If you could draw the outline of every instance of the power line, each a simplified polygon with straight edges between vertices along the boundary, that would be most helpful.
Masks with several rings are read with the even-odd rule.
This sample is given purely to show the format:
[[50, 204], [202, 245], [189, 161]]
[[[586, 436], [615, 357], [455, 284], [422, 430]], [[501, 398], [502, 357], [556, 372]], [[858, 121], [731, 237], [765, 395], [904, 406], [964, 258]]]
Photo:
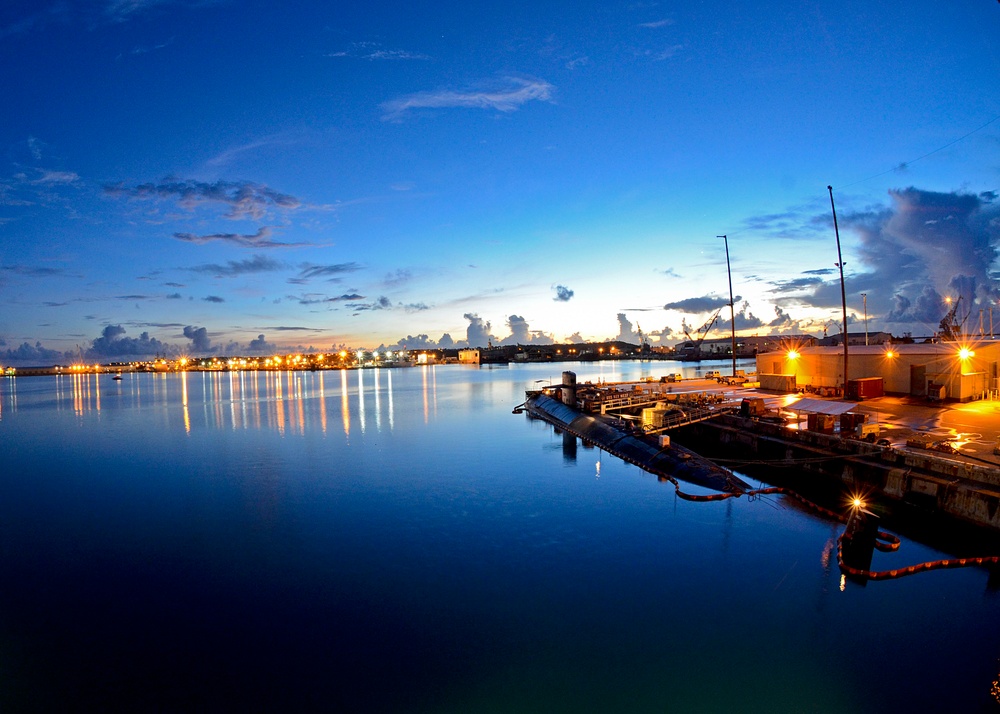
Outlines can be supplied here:
[[837, 186], [841, 189], [847, 188], [893, 172], [901, 168], [904, 168], [918, 161], [928, 157], [966, 139], [984, 129], [1000, 119], [1000, 114], [984, 124], [962, 136], [933, 150], [911, 160], [902, 162], [895, 167], [868, 177], [853, 182], [843, 186]]

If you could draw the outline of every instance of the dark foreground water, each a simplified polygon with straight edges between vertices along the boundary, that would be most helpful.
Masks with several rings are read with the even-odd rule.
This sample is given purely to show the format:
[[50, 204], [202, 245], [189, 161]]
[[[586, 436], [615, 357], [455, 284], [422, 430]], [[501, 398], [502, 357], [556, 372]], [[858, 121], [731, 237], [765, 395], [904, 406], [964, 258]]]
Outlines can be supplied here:
[[[510, 414], [537, 380], [558, 382], [560, 366], [535, 365], [490, 369], [453, 366], [355, 372], [155, 375], [3, 379], [0, 389], [0, 710], [552, 712], [956, 712], [1000, 710], [990, 691], [1000, 671], [1000, 600], [983, 569], [939, 571], [889, 582], [843, 585], [832, 549], [840, 528], [780, 497], [704, 504], [678, 501], [670, 486], [597, 450], [563, 440], [549, 425]], [[574, 365], [580, 379], [611, 380], [680, 371], [674, 362]], [[899, 554], [876, 554], [875, 568], [892, 568], [942, 556], [905, 538]]]

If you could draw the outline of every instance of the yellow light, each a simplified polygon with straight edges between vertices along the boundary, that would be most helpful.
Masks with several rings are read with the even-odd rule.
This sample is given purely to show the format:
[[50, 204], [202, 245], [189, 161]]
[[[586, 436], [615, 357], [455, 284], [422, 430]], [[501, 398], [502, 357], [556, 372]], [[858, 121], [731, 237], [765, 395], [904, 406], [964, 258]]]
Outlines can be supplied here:
[[890, 359], [894, 358], [896, 356], [894, 352], [892, 350], [888, 350], [886, 353], [886, 358]]
[[864, 506], [864, 502], [859, 498], [855, 497], [852, 501], [852, 505], [856, 508], [860, 508]]
[[968, 348], [961, 348], [958, 354], [961, 360], [967, 360], [974, 356], [976, 353]]
[[787, 359], [791, 360], [795, 360], [799, 358], [799, 356], [800, 356], [798, 352], [794, 350], [790, 350], [787, 354]]

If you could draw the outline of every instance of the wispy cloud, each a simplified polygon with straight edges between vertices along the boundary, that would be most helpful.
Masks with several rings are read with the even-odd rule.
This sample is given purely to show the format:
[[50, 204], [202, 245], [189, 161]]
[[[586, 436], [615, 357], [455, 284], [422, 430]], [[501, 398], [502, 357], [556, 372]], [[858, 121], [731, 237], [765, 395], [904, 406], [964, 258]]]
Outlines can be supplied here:
[[117, 23], [127, 21], [138, 15], [158, 7], [167, 5], [196, 7], [214, 4], [222, 0], [104, 0], [102, 13], [106, 21]]
[[43, 28], [53, 22], [67, 21], [70, 15], [68, 5], [64, 3], [57, 3], [44, 10], [25, 16], [6, 25], [0, 27], [0, 39], [28, 33], [34, 30]]
[[401, 49], [384, 49], [379, 43], [367, 42], [357, 42], [352, 44], [350, 50], [327, 53], [325, 56], [333, 58], [350, 58], [363, 59], [371, 61], [383, 60], [387, 61], [430, 60], [430, 56], [419, 52]]
[[172, 37], [164, 42], [158, 44], [152, 45], [135, 46], [130, 52], [129, 55], [137, 56], [164, 49], [174, 43], [174, 38]]
[[214, 303], [224, 303], [225, 299], [219, 296], [210, 295], [201, 299], [204, 301]]
[[245, 247], [256, 248], [285, 248], [313, 245], [307, 242], [279, 242], [271, 239], [271, 229], [265, 225], [253, 234], [243, 234], [227, 233], [200, 235], [189, 233], [174, 233], [172, 237], [182, 241], [201, 245], [215, 241], [228, 242]]
[[190, 271], [211, 274], [216, 277], [234, 277], [242, 275], [277, 271], [285, 268], [286, 264], [264, 256], [256, 255], [249, 259], [238, 261], [229, 261], [225, 264], [205, 264], [189, 268]]
[[326, 265], [319, 265], [307, 263], [300, 264], [300, 272], [298, 276], [299, 280], [307, 280], [320, 277], [331, 278], [337, 278], [341, 275], [354, 272], [361, 270], [364, 266], [354, 262]]
[[350, 302], [364, 300], [365, 296], [355, 293], [349, 293], [338, 296], [329, 296], [317, 294], [307, 294], [299, 297], [293, 296], [288, 296], [288, 299], [298, 302], [301, 305], [312, 305], [329, 303]]
[[277, 191], [265, 185], [247, 181], [218, 181], [214, 183], [168, 178], [157, 184], [149, 183], [128, 187], [119, 184], [105, 186], [104, 191], [107, 195], [135, 200], [175, 200], [182, 208], [191, 211], [205, 204], [221, 204], [229, 208], [224, 217], [232, 219], [262, 219], [269, 209], [294, 210], [302, 205], [298, 198]]
[[459, 108], [492, 109], [504, 112], [511, 112], [532, 101], [551, 101], [554, 90], [554, 86], [544, 80], [513, 77], [509, 77], [487, 87], [458, 90], [444, 89], [412, 94], [387, 102], [382, 105], [384, 111], [383, 120], [400, 120], [408, 111], [423, 109]]
[[58, 185], [73, 184], [79, 181], [80, 177], [76, 173], [72, 172], [43, 170], [40, 177], [30, 182], [35, 185]]
[[653, 21], [638, 24], [638, 26], [642, 28], [651, 29], [655, 29], [664, 27], [669, 26], [674, 24], [674, 20], [670, 19], [663, 19], [659, 20]]
[[15, 264], [13, 265], [0, 265], [0, 271], [27, 277], [48, 277], [62, 274], [66, 271], [60, 268], [54, 268], [42, 266], [30, 266]]

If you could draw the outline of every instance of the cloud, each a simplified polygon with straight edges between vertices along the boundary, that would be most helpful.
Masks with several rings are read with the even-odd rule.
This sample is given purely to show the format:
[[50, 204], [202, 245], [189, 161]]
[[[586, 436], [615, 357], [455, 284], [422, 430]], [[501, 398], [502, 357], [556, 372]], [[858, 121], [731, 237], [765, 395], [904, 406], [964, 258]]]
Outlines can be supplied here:
[[640, 23], [638, 26], [642, 28], [655, 29], [675, 24], [673, 19], [662, 19], [660, 20], [643, 23]]
[[40, 177], [29, 182], [35, 185], [66, 185], [78, 183], [80, 179], [78, 174], [71, 172], [43, 170]]
[[[750, 311], [748, 302], [743, 302], [739, 311], [735, 312], [735, 323], [737, 331], [754, 329], [758, 329], [765, 326], [764, 321], [757, 317]], [[733, 322], [728, 319], [722, 319], [721, 313], [720, 318], [716, 324], [718, 330], [731, 331]]]
[[[386, 346], [390, 349], [395, 350], [407, 349], [408, 350], [431, 349], [445, 346], [433, 340], [426, 334], [420, 334], [418, 335], [409, 335], [400, 339], [392, 345]], [[447, 340], [451, 340], [450, 335]]]
[[352, 302], [355, 301], [364, 300], [365, 296], [355, 293], [348, 293], [338, 296], [330, 297], [322, 295], [312, 294], [308, 294], [301, 297], [288, 296], [288, 298], [297, 302], [301, 305], [310, 305], [328, 303], [334, 303], [348, 301]]
[[190, 271], [211, 274], [216, 277], [234, 277], [242, 275], [276, 271], [287, 267], [282, 263], [261, 255], [256, 255], [249, 259], [238, 261], [228, 261], [225, 265], [217, 264], [206, 264], [189, 268]]
[[211, 349], [211, 340], [205, 327], [185, 326], [183, 330], [183, 336], [192, 341], [191, 348], [196, 352], [209, 352]]
[[797, 293], [816, 288], [824, 283], [823, 278], [816, 276], [810, 276], [786, 280], [781, 280], [772, 282], [773, 287], [770, 292], [776, 294]]
[[257, 338], [251, 341], [248, 345], [247, 349], [250, 354], [271, 354], [277, 351], [276, 346], [267, 342], [265, 338], [264, 334], [259, 334]]
[[268, 226], [263, 226], [254, 234], [238, 234], [228, 233], [220, 234], [198, 235], [187, 233], [174, 233], [173, 237], [181, 241], [194, 243], [200, 245], [215, 241], [228, 242], [244, 247], [257, 248], [283, 248], [313, 245], [305, 242], [282, 242], [270, 240], [271, 230]]
[[220, 303], [224, 303], [225, 299], [219, 296], [210, 295], [201, 299], [204, 301], [218, 304]]
[[214, 183], [168, 178], [158, 184], [146, 183], [129, 188], [119, 184], [105, 186], [104, 191], [107, 195], [135, 200], [173, 200], [184, 209], [190, 211], [207, 204], [220, 204], [228, 208], [223, 217], [233, 219], [252, 219], [259, 220], [265, 217], [269, 209], [294, 210], [302, 205], [299, 198], [273, 190], [265, 185], [247, 181], [218, 181]]
[[47, 8], [30, 15], [21, 18], [0, 28], [0, 39], [28, 33], [37, 29], [41, 29], [53, 22], [66, 22], [69, 18], [69, 6], [63, 3], [55, 3]]
[[120, 357], [140, 357], [171, 353], [174, 349], [169, 345], [149, 336], [148, 332], [142, 332], [138, 338], [126, 337], [126, 330], [120, 325], [107, 325], [103, 330], [101, 336], [93, 340], [90, 348], [85, 352], [86, 359], [94, 359]]
[[478, 314], [472, 313], [466, 313], [462, 316], [470, 322], [467, 328], [467, 342], [470, 347], [485, 347], [492, 341], [492, 337], [490, 333], [491, 327], [490, 322], [483, 320]]
[[355, 305], [354, 308], [357, 312], [367, 311], [384, 310], [392, 309], [393, 306], [391, 300], [385, 296], [381, 296], [371, 303], [360, 303]]
[[[507, 319], [506, 323], [511, 335], [499, 341], [499, 345], [540, 344], [553, 344], [554, 340], [552, 336], [538, 330], [531, 330], [527, 321], [523, 317], [516, 315], [510, 315]], [[493, 344], [497, 344], [495, 338]]]
[[383, 279], [383, 285], [386, 287], [398, 287], [409, 282], [413, 278], [411, 271], [403, 269], [398, 269], [393, 273], [388, 273]]
[[[1000, 209], [991, 194], [945, 193], [910, 188], [889, 191], [891, 205], [870, 207], [857, 211], [843, 211], [840, 215], [841, 233], [852, 232], [859, 238], [856, 254], [860, 260], [848, 261], [844, 289], [848, 296], [849, 310], [856, 312], [860, 307], [860, 293], [866, 293], [870, 320], [882, 319], [905, 330], [934, 331], [947, 309], [942, 296], [962, 297], [963, 310], [1000, 298], [1000, 285], [992, 268], [1000, 255]], [[807, 277], [776, 284], [773, 293], [806, 291], [794, 298], [798, 303], [827, 308], [841, 307], [840, 278], [832, 267], [804, 272]], [[823, 219], [817, 215], [811, 222], [818, 225]]]
[[631, 343], [639, 343], [640, 339], [637, 331], [633, 329], [632, 323], [627, 318], [626, 313], [618, 313], [617, 318], [619, 325], [619, 334], [613, 339], [620, 341]]
[[997, 284], [988, 271], [997, 259], [1000, 242], [1000, 208], [988, 198], [966, 193], [940, 193], [911, 188], [888, 192], [894, 204], [890, 209], [849, 214], [844, 217], [844, 225], [861, 236], [861, 257], [866, 266], [870, 266], [879, 277], [888, 279], [888, 285], [895, 285], [906, 275], [912, 287], [920, 287], [929, 284], [939, 292], [945, 292], [958, 275], [973, 278], [978, 286], [979, 298], [986, 298], [997, 295]]
[[58, 363], [67, 358], [64, 353], [43, 347], [39, 341], [33, 346], [24, 341], [19, 347], [0, 352], [0, 361], [8, 365], [23, 366], [39, 366]]
[[0, 266], [0, 271], [11, 273], [17, 275], [28, 277], [48, 277], [63, 274], [65, 270], [58, 268], [54, 268], [42, 266], [28, 266], [16, 264], [14, 265], [4, 265]]
[[349, 273], [358, 271], [363, 269], [363, 266], [355, 262], [344, 263], [325, 265], [318, 265], [307, 263], [301, 264], [298, 279], [303, 280], [307, 280], [319, 277], [334, 277]]
[[894, 307], [882, 318], [885, 323], [919, 323], [934, 325], [947, 313], [945, 300], [932, 286], [924, 286], [920, 294], [913, 300], [902, 294], [893, 295]]
[[382, 104], [384, 120], [398, 120], [411, 110], [427, 109], [460, 108], [492, 109], [503, 112], [513, 112], [529, 101], [550, 101], [555, 87], [544, 80], [510, 77], [495, 83], [494, 86], [479, 89], [451, 90], [446, 89], [412, 94]]
[[106, 21], [113, 23], [122, 23], [131, 19], [135, 16], [149, 11], [162, 5], [176, 5], [196, 7], [207, 4], [209, 0], [104, 0], [102, 13]]
[[689, 298], [665, 304], [662, 309], [669, 310], [674, 310], [691, 314], [698, 314], [711, 312], [729, 304], [728, 299], [720, 296], [710, 295], [705, 296]]
[[555, 301], [568, 302], [574, 295], [574, 291], [562, 285], [557, 285], [554, 289], [556, 292], [556, 297], [552, 299]]
[[356, 42], [351, 44], [351, 51], [339, 51], [328, 53], [324, 56], [332, 58], [348, 58], [363, 59], [372, 61], [381, 60], [430, 60], [430, 56], [422, 53], [399, 49], [383, 49], [379, 43], [371, 42]]

